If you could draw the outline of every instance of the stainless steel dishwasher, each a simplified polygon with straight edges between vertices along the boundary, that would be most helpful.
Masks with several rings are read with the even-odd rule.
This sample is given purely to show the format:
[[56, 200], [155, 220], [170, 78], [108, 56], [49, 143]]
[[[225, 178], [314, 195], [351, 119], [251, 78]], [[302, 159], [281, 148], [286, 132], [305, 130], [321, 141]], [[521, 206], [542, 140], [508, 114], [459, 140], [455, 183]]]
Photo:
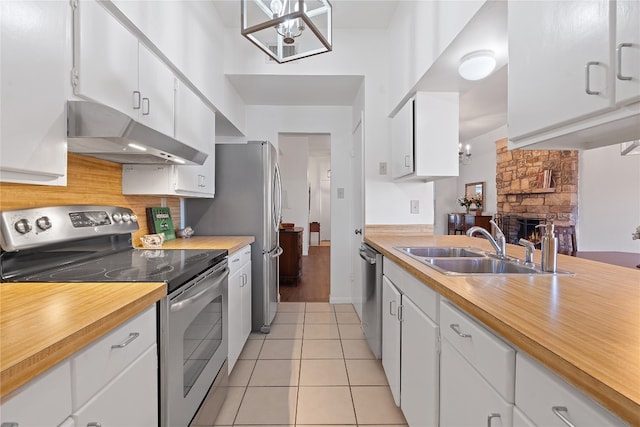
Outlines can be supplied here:
[[366, 339], [371, 350], [377, 359], [381, 359], [381, 341], [382, 327], [381, 322], [382, 278], [382, 254], [377, 251], [367, 244], [363, 243], [360, 248], [360, 256], [363, 261], [363, 276], [364, 281], [363, 285], [362, 326]]

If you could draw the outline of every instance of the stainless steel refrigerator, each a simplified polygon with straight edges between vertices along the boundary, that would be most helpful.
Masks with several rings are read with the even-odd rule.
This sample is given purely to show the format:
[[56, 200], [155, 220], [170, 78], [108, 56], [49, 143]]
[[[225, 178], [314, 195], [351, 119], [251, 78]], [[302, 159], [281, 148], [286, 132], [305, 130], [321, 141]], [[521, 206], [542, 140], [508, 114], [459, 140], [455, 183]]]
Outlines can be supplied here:
[[282, 211], [281, 182], [277, 159], [277, 151], [271, 143], [266, 141], [251, 141], [245, 144], [216, 144], [215, 170], [216, 190], [214, 199], [186, 199], [184, 204], [185, 212], [185, 224], [191, 226], [197, 235], [216, 235], [220, 236], [249, 235], [256, 236], [252, 247], [252, 330], [268, 333], [277, 309], [279, 289], [278, 258], [282, 252], [279, 243], [279, 227]]

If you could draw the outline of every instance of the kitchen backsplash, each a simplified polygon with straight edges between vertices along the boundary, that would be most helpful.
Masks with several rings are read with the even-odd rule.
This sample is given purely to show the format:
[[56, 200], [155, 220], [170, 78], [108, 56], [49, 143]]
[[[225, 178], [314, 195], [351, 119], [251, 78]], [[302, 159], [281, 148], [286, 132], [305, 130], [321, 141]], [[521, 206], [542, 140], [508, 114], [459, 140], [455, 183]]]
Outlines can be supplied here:
[[[67, 187], [58, 187], [5, 183], [0, 183], [0, 210], [7, 210], [45, 206], [64, 205], [113, 205], [131, 208], [138, 217], [140, 229], [134, 236], [134, 243], [138, 244], [140, 235], [148, 233], [145, 207], [161, 206], [162, 198], [157, 196], [135, 196], [122, 194], [122, 165], [76, 154], [68, 154]], [[172, 219], [177, 229], [180, 223], [180, 202], [178, 197], [165, 197], [166, 206], [170, 207]]]

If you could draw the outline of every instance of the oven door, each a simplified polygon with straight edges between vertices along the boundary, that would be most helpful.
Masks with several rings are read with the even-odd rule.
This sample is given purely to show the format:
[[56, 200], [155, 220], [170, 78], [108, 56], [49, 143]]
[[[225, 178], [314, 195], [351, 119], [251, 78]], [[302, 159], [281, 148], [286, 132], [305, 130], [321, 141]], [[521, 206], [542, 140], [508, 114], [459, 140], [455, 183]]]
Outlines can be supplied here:
[[228, 349], [227, 340], [227, 295], [229, 271], [225, 260], [169, 295], [166, 312], [166, 344], [162, 350], [166, 363], [162, 370], [166, 376], [165, 390], [163, 394], [166, 398], [166, 418], [162, 425], [173, 427], [187, 427], [199, 408], [218, 374], [227, 376], [225, 363]]

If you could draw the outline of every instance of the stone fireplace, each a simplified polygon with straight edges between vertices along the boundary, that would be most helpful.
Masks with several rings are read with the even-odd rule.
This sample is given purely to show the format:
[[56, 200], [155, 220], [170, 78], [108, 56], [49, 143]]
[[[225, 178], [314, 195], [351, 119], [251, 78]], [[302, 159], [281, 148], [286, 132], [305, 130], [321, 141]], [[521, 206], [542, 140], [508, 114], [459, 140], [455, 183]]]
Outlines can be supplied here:
[[536, 230], [535, 225], [551, 220], [558, 225], [575, 225], [577, 220], [578, 184], [578, 150], [507, 150], [507, 139], [496, 141], [497, 159], [496, 173], [497, 207], [496, 221], [504, 232], [509, 243], [516, 243], [521, 237], [538, 243], [541, 229]]

